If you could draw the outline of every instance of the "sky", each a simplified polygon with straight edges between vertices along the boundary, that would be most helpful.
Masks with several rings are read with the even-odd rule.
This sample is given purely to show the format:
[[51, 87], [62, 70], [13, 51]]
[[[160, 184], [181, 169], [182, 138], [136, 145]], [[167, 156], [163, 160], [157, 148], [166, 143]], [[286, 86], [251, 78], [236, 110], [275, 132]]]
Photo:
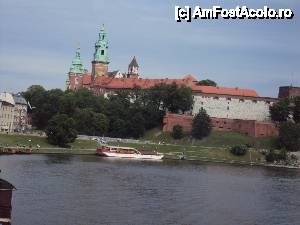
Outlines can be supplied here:
[[[91, 70], [91, 62], [94, 51], [94, 47], [101, 25], [105, 24], [109, 40], [110, 71], [118, 69], [125, 73], [132, 58], [136, 56], [140, 69], [140, 73], [143, 78], [180, 78], [187, 74], [191, 74], [200, 79], [211, 79], [217, 82], [219, 86], [255, 89], [260, 96], [277, 97], [279, 86], [287, 85], [300, 86], [300, 1], [294, 0], [246, 0], [242, 1], [232, 0], [193, 1], [143, 0], [51, 0], [46, 1], [34, 0], [0, 0], [0, 92], [4, 91], [15, 92], [26, 90], [30, 85], [38, 84], [43, 86], [47, 89], [56, 88], [64, 89], [68, 71], [78, 45], [81, 49], [81, 54], [85, 69]], [[177, 23], [174, 18], [175, 5], [182, 6], [188, 5], [192, 7], [199, 5], [205, 9], [217, 5], [227, 9], [245, 5], [251, 8], [262, 8], [265, 4], [271, 8], [291, 8], [296, 16], [291, 20], [197, 20], [190, 23], [185, 22]]]

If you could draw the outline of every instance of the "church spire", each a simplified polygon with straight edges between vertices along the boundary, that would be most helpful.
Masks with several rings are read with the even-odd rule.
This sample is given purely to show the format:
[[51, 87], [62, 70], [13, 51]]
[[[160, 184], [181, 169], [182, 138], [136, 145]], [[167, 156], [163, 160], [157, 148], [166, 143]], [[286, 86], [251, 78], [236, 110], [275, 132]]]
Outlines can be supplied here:
[[128, 67], [128, 73], [127, 77], [132, 78], [138, 78], [139, 76], [139, 66], [137, 62], [136, 57], [134, 56]]
[[95, 51], [93, 61], [100, 62], [109, 63], [108, 52], [108, 44], [107, 33], [105, 30], [104, 25], [104, 23], [100, 29], [99, 35], [98, 39], [95, 44]]
[[69, 73], [83, 74], [82, 73], [84, 72], [83, 65], [80, 55], [80, 48], [79, 46], [76, 50], [75, 56], [73, 60], [72, 59], [72, 64], [70, 68]]

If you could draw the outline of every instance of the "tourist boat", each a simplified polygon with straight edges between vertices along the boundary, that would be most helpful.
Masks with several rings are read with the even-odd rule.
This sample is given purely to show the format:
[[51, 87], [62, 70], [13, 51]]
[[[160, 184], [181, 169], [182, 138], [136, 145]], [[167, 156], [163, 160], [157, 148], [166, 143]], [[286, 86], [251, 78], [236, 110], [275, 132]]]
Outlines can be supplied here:
[[149, 160], [160, 160], [165, 156], [161, 153], [159, 153], [155, 151], [150, 151], [152, 152], [146, 151], [140, 151], [134, 148], [127, 147], [111, 146], [104, 146], [102, 147], [97, 149], [96, 152], [97, 155], [109, 157], [128, 158], [138, 159]]

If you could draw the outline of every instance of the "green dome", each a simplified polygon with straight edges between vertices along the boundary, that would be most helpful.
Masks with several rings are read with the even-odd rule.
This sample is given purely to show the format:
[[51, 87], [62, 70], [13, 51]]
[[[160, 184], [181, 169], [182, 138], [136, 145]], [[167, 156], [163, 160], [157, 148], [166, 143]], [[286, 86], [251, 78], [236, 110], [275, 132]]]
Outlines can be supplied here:
[[104, 62], [108, 63], [109, 62], [108, 53], [107, 55], [108, 49], [108, 43], [107, 34], [104, 28], [104, 25], [103, 25], [99, 33], [99, 37], [95, 44], [95, 51], [93, 60], [99, 62]]
[[80, 55], [80, 48], [77, 48], [75, 57], [74, 58], [72, 61], [72, 64], [69, 71], [71, 73], [75, 73], [82, 74], [84, 72], [83, 65]]

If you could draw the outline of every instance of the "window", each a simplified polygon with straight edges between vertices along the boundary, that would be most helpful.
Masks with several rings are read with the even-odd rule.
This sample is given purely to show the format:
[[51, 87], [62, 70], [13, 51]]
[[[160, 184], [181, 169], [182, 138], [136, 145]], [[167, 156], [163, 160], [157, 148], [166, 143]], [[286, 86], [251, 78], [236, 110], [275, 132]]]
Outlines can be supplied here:
[[228, 101], [231, 101], [231, 98], [227, 98]]
[[239, 99], [240, 102], [244, 102], [244, 99]]
[[229, 106], [227, 106], [227, 110], [229, 110]]
[[253, 103], [257, 103], [257, 100], [252, 100]]
[[101, 50], [101, 55], [104, 55], [104, 50]]
[[218, 99], [220, 98], [216, 96], [212, 99]]

